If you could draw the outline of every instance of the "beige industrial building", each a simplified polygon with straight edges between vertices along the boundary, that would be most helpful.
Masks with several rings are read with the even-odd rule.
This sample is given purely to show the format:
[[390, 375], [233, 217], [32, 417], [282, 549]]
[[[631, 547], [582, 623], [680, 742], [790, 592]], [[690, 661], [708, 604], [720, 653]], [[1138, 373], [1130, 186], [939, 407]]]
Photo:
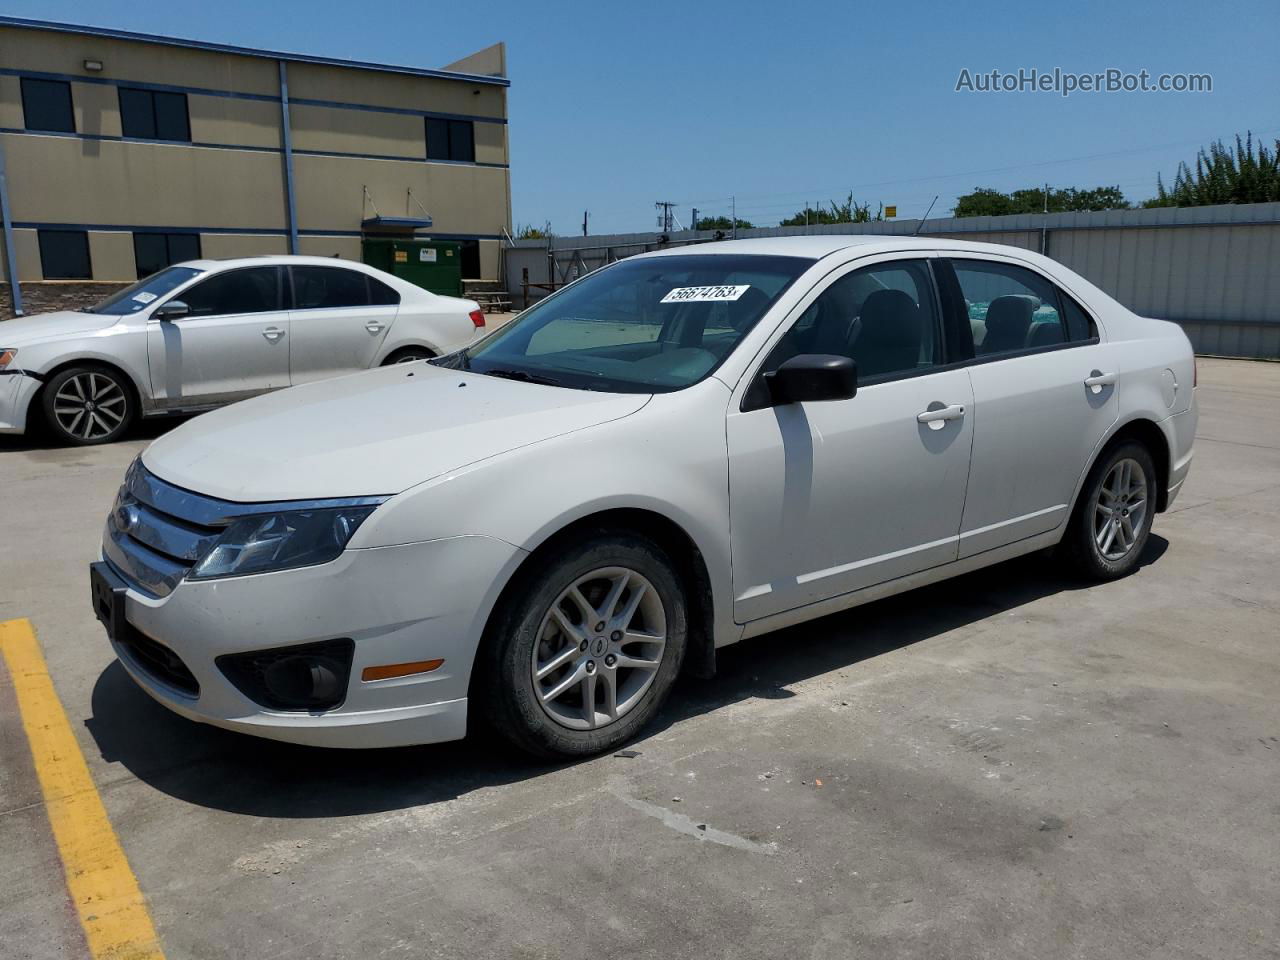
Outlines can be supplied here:
[[0, 199], [4, 206], [4, 280], [129, 281], [179, 259], [291, 252], [361, 259], [361, 238], [393, 232], [460, 241], [463, 278], [497, 278], [501, 244], [511, 227], [505, 50], [500, 43], [438, 70], [290, 54], [0, 16]]

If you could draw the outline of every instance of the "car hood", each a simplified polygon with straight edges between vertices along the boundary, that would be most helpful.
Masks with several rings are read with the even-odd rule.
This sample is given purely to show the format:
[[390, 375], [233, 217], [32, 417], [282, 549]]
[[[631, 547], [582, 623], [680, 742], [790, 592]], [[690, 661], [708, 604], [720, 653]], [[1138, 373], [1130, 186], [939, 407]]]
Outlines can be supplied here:
[[0, 348], [18, 348], [24, 345], [71, 336], [95, 332], [113, 326], [121, 320], [121, 316], [95, 314], [73, 311], [55, 312], [0, 321]]
[[156, 440], [142, 455], [146, 468], [167, 482], [214, 498], [245, 502], [394, 494], [436, 477], [523, 446], [629, 415], [644, 407], [650, 395], [600, 393], [531, 384], [442, 368], [425, 363], [395, 365], [336, 379], [307, 384], [246, 401], [200, 416]]

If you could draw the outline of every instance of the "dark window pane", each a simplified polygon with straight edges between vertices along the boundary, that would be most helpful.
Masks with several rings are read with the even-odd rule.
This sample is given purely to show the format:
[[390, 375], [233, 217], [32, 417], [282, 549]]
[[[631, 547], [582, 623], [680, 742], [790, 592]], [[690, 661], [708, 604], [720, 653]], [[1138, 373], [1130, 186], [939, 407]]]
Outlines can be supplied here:
[[149, 91], [120, 87], [119, 92], [122, 132], [125, 137], [156, 139], [156, 128], [152, 95]]
[[156, 139], [187, 142], [191, 140], [188, 117], [187, 95], [181, 93], [155, 92], [153, 95], [156, 133]]
[[449, 133], [449, 121], [435, 118], [427, 117], [426, 122], [426, 139], [427, 159], [434, 160], [450, 160]]
[[92, 275], [87, 233], [86, 231], [38, 230], [43, 279], [90, 279]]
[[461, 241], [460, 261], [461, 273], [462, 278], [469, 279], [481, 279], [480, 264], [479, 241], [473, 239]]
[[449, 125], [450, 159], [455, 161], [468, 162], [474, 162], [475, 158], [474, 139], [474, 124], [470, 121], [450, 120]]
[[1097, 336], [1096, 328], [1092, 320], [1076, 302], [1064, 294], [1061, 298], [1063, 303], [1069, 338], [1071, 342], [1085, 341]]
[[400, 303], [400, 294], [384, 283], [374, 278], [368, 277], [370, 297], [370, 303], [374, 305], [396, 305]]
[[306, 309], [346, 307], [368, 305], [369, 301], [364, 274], [352, 270], [322, 267], [292, 267], [295, 308]]
[[1029, 269], [1003, 263], [955, 258], [952, 262], [967, 307], [976, 356], [1010, 353], [1060, 344], [1065, 341], [1064, 327], [1058, 306], [1058, 289], [1047, 280]]
[[937, 365], [940, 341], [931, 279], [923, 261], [896, 261], [855, 271], [833, 282], [801, 316], [770, 354], [762, 371], [771, 372], [787, 360], [801, 354], [830, 354], [849, 357], [856, 362], [859, 380], [915, 371]]
[[29, 130], [59, 132], [75, 132], [75, 125], [70, 84], [63, 81], [53, 81], [29, 78], [21, 78], [21, 91], [24, 113], [25, 128]]
[[199, 259], [201, 258], [200, 238], [198, 234], [168, 234], [168, 255], [170, 264]]
[[265, 312], [279, 309], [278, 270], [274, 267], [254, 267], [216, 275], [188, 290], [180, 298], [189, 305], [191, 316], [206, 316]]
[[166, 239], [165, 234], [141, 233], [135, 233], [133, 238], [137, 276], [141, 279], [159, 271], [170, 264], [168, 257]]

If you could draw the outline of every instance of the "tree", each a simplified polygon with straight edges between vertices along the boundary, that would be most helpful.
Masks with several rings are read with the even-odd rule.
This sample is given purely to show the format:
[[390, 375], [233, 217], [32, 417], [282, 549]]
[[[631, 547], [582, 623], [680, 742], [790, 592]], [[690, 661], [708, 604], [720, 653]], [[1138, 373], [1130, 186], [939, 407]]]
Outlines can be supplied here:
[[[1006, 193], [990, 188], [979, 188], [958, 198], [954, 213], [954, 217], [991, 216], [1044, 212], [1046, 204], [1045, 188], [1032, 187]], [[1091, 189], [1068, 188], [1049, 189], [1047, 200], [1048, 213], [1121, 209], [1127, 209], [1131, 206], [1118, 186], [1104, 186]]]
[[550, 222], [548, 221], [543, 228], [538, 228], [531, 225], [517, 226], [516, 239], [546, 239], [551, 235]]
[[830, 208], [815, 208], [808, 206], [780, 222], [779, 226], [799, 226], [821, 224], [856, 223], [879, 221], [884, 220], [882, 203], [875, 215], [871, 214], [869, 203], [857, 204], [851, 192], [843, 202], [830, 201]]
[[1194, 174], [1186, 162], [1179, 163], [1172, 189], [1166, 188], [1161, 177], [1157, 174], [1157, 196], [1143, 203], [1148, 207], [1174, 206], [1179, 207], [1214, 204], [1280, 201], [1280, 138], [1270, 150], [1260, 142], [1255, 149], [1250, 130], [1243, 141], [1236, 134], [1234, 150], [1219, 140], [1200, 150], [1196, 156]]
[[[732, 230], [734, 225], [732, 220], [726, 216], [719, 216], [715, 217], [699, 217], [696, 226], [697, 230]], [[737, 229], [752, 229], [754, 224], [741, 218], [737, 218]]]

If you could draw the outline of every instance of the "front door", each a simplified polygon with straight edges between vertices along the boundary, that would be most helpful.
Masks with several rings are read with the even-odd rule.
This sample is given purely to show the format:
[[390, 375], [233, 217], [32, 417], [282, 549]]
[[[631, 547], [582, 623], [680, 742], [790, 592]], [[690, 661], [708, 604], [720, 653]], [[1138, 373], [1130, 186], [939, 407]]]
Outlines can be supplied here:
[[165, 321], [150, 320], [148, 324], [148, 355], [153, 394], [162, 409], [198, 408], [225, 403], [289, 386], [289, 316], [282, 303], [282, 267], [266, 266], [230, 270], [215, 274], [172, 297], [187, 304], [188, 315]]
[[[972, 438], [972, 394], [966, 369], [940, 369], [943, 359], [940, 312], [928, 261], [897, 259], [851, 270], [824, 281], [800, 307], [799, 317], [769, 353], [739, 408], [730, 410], [727, 427], [735, 621], [746, 622], [891, 580], [956, 559]], [[858, 364], [858, 394], [847, 400], [772, 406], [760, 376], [794, 356], [813, 353], [848, 355]]]
[[366, 369], [371, 366], [397, 314], [399, 295], [384, 284], [362, 272], [342, 267], [312, 266], [290, 267], [295, 305], [291, 313], [291, 380], [296, 384]]
[[1076, 301], [1041, 274], [1015, 262], [950, 255], [954, 275], [967, 306], [975, 356], [970, 370], [975, 401], [973, 457], [961, 531], [960, 557], [969, 556], [1055, 529], [1067, 519], [1075, 486], [1094, 449], [1118, 417], [1118, 368], [1111, 345], [1099, 342], [1096, 323]]

